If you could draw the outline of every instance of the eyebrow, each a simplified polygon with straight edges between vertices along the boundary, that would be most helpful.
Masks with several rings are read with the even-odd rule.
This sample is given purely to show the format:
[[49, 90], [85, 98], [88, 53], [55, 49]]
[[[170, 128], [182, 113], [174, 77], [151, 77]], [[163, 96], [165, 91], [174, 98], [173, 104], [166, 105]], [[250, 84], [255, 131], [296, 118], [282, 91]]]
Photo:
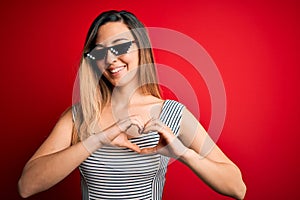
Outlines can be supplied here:
[[[130, 39], [128, 38], [120, 38], [113, 40], [111, 44], [114, 44], [120, 41], [127, 40], [125, 41], [130, 41]], [[96, 46], [105, 47], [103, 44], [99, 43], [97, 43]]]

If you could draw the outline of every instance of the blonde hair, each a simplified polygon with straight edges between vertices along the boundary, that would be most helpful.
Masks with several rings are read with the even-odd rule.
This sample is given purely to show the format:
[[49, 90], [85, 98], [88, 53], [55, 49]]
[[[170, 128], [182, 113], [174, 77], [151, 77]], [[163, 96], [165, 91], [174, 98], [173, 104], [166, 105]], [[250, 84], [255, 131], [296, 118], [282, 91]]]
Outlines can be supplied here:
[[83, 53], [79, 69], [79, 78], [80, 102], [73, 106], [76, 111], [72, 143], [75, 143], [88, 137], [94, 133], [100, 119], [100, 115], [103, 107], [110, 102], [113, 87], [109, 81], [103, 76], [101, 74], [95, 62], [84, 57], [85, 53], [91, 51], [95, 43], [99, 27], [108, 22], [123, 22], [130, 30], [138, 46], [139, 52], [139, 65], [144, 67], [138, 67], [138, 75], [140, 88], [143, 93], [152, 95], [161, 99], [160, 89], [158, 84], [153, 54], [150, 41], [146, 30], [143, 24], [131, 13], [127, 11], [119, 11], [111, 10], [113, 11], [108, 11], [101, 14], [95, 19], [90, 28], [86, 39]]

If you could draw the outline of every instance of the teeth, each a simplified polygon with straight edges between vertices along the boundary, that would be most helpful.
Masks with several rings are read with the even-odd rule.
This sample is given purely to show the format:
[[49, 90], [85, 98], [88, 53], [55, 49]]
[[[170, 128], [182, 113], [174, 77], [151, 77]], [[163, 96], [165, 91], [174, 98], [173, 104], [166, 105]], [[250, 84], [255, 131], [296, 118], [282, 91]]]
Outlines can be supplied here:
[[120, 67], [110, 70], [111, 73], [116, 73], [120, 71], [125, 67], [123, 66], [121, 67]]

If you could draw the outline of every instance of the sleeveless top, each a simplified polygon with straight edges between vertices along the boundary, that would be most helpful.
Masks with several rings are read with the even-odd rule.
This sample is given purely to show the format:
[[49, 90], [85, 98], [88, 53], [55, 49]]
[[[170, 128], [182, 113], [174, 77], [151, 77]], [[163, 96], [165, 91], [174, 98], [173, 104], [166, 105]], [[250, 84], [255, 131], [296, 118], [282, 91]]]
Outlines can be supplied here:
[[[160, 200], [162, 196], [169, 157], [158, 154], [150, 154], [142, 155], [135, 152], [130, 149], [126, 148], [108, 146], [104, 146], [93, 153], [84, 161], [80, 164], [79, 169], [81, 177], [82, 200], [109, 199], [145, 199]], [[179, 131], [182, 115], [183, 105], [173, 100], [165, 100], [162, 107], [159, 119], [171, 129], [173, 133], [177, 136]], [[152, 132], [139, 137], [128, 139], [133, 143], [137, 144], [140, 148], [153, 147], [157, 145], [159, 138], [158, 132]]]

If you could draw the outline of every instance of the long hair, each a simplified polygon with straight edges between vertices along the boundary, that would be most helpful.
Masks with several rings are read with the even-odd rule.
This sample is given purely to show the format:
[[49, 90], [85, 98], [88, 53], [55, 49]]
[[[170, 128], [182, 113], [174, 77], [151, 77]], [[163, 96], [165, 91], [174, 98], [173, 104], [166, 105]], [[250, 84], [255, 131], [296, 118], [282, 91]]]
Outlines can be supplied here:
[[80, 101], [76, 106], [76, 112], [74, 132], [78, 133], [73, 136], [73, 140], [77, 141], [85, 139], [94, 133], [100, 118], [100, 114], [102, 109], [110, 100], [113, 88], [112, 84], [103, 76], [101, 74], [95, 62], [84, 57], [85, 53], [90, 52], [95, 45], [99, 27], [109, 22], [122, 22], [128, 27], [135, 40], [139, 50], [138, 54], [139, 56], [139, 66], [144, 66], [138, 68], [137, 74], [141, 91], [145, 94], [149, 94], [159, 98], [161, 98], [160, 90], [158, 84], [152, 49], [148, 34], [143, 24], [139, 21], [135, 15], [127, 11], [121, 11], [111, 10], [100, 14], [93, 22], [88, 32], [85, 42], [79, 69]]

